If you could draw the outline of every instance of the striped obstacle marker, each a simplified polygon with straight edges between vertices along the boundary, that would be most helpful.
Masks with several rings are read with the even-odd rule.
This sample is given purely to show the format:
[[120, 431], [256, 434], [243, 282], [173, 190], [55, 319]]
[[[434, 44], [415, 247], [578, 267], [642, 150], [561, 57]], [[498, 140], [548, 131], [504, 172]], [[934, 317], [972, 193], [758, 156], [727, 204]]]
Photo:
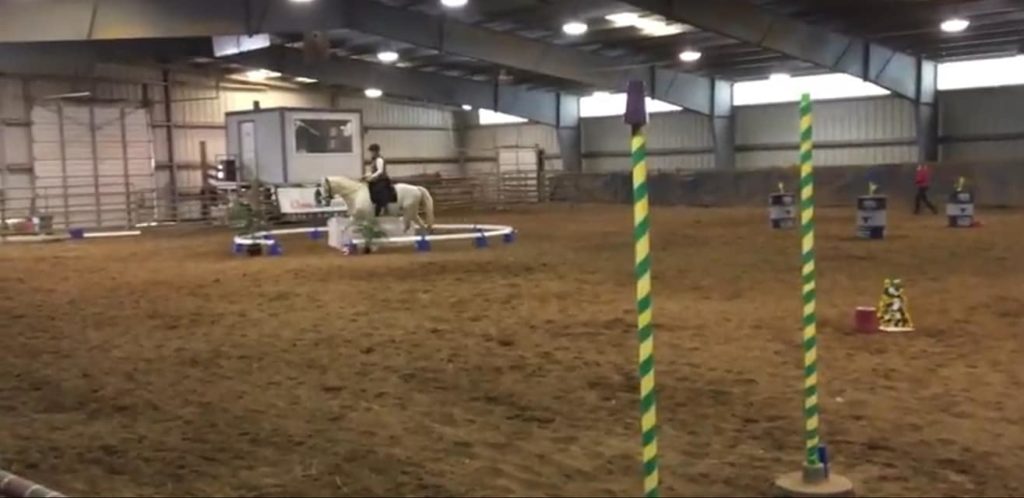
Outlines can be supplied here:
[[817, 348], [815, 221], [813, 158], [813, 132], [810, 94], [803, 94], [800, 105], [800, 210], [802, 295], [803, 305], [802, 321], [803, 335], [803, 390], [804, 450], [802, 471], [781, 475], [775, 482], [776, 492], [784, 496], [809, 496], [814, 497], [853, 496], [853, 484], [843, 476], [830, 473], [822, 458], [824, 454], [820, 435]]
[[631, 146], [633, 201], [634, 212], [633, 235], [635, 254], [634, 267], [636, 286], [637, 326], [639, 348], [638, 363], [640, 383], [642, 459], [643, 471], [643, 492], [646, 497], [658, 497], [660, 484], [658, 459], [656, 401], [654, 357], [654, 335], [652, 311], [649, 202], [647, 176], [645, 126], [648, 122], [645, 104], [645, 89], [643, 81], [636, 80], [628, 82], [625, 121], [631, 127]]

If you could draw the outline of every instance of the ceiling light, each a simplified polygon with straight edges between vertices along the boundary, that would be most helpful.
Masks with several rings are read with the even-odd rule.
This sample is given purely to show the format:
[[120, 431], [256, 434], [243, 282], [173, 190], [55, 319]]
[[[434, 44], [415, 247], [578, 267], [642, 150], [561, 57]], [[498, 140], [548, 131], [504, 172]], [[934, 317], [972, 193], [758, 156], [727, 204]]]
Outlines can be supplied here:
[[309, 3], [313, 0], [289, 0], [293, 3]]
[[611, 93], [606, 91], [597, 91], [593, 92], [592, 97], [599, 98], [607, 98], [611, 96]]
[[622, 12], [605, 16], [605, 19], [612, 22], [617, 27], [635, 26], [639, 22], [640, 18], [639, 14], [634, 12]]
[[472, 106], [467, 104], [464, 104], [460, 107], [465, 111], [469, 111], [473, 110], [473, 108]]
[[382, 96], [383, 94], [382, 90], [375, 88], [368, 88], [364, 90], [364, 95], [368, 98], [374, 99]]
[[399, 59], [399, 55], [396, 51], [388, 50], [377, 52], [377, 58], [382, 62], [387, 63], [391, 63], [396, 61]]
[[942, 22], [940, 25], [941, 30], [945, 32], [954, 33], [961, 32], [965, 30], [970, 25], [970, 21], [960, 18], [952, 18]]
[[605, 16], [605, 19], [612, 22], [614, 27], [618, 28], [627, 27], [634, 27], [638, 29], [645, 35], [652, 37], [657, 37], [677, 34], [686, 31], [686, 26], [680, 23], [671, 22], [659, 17], [643, 17], [639, 13], [631, 12], [621, 12], [612, 14]]
[[771, 81], [783, 81], [788, 80], [792, 77], [789, 74], [785, 73], [772, 73], [769, 77], [770, 82]]
[[680, 52], [678, 56], [681, 61], [686, 62], [694, 62], [698, 60], [702, 57], [702, 53], [698, 51], [694, 50], [685, 50]]
[[299, 76], [301, 77], [295, 77], [294, 80], [299, 83], [309, 84], [310, 83], [317, 83], [318, 81], [319, 80], [313, 78], [303, 77]]
[[244, 77], [252, 81], [263, 81], [267, 79], [281, 76], [281, 73], [264, 69], [258, 69], [254, 70], [251, 70], [244, 73]]
[[459, 8], [465, 6], [468, 2], [468, 0], [441, 0], [441, 4], [445, 7], [450, 8]]
[[577, 21], [572, 21], [565, 23], [562, 27], [563, 33], [574, 36], [582, 35], [588, 31], [588, 27], [586, 23], [581, 22]]

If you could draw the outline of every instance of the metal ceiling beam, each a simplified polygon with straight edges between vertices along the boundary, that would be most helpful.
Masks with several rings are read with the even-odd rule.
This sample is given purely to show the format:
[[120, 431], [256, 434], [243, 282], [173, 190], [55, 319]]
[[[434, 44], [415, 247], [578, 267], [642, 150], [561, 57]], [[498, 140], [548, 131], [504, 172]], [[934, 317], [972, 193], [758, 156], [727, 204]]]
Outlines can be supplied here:
[[32, 1], [0, 1], [0, 42], [115, 40], [147, 38], [177, 38], [262, 33], [300, 33], [312, 30], [341, 28], [348, 2], [325, 1], [306, 3], [294, 3], [287, 0], [94, 0], [40, 0]]
[[758, 45], [835, 71], [849, 74], [873, 83], [903, 97], [916, 101], [933, 102], [935, 97], [928, 84], [922, 84], [922, 77], [934, 72], [933, 62], [893, 50], [877, 43], [831, 31], [799, 20], [768, 12], [755, 5], [740, 1], [670, 0], [624, 0], [630, 4], [652, 12], [742, 41]]
[[713, 80], [688, 73], [649, 67], [621, 67], [619, 60], [471, 25], [442, 17], [391, 7], [375, 2], [345, 2], [350, 6], [348, 28], [444, 52], [487, 61], [501, 65], [588, 84], [602, 89], [623, 91], [630, 78], [646, 80], [654, 98], [672, 103], [702, 114], [711, 114]]
[[654, 97], [706, 115], [713, 112], [712, 97], [714, 81], [709, 78], [650, 66], [622, 68], [620, 58], [606, 57], [476, 26], [445, 17], [390, 6], [374, 1], [324, 1], [296, 3], [285, 0], [94, 0], [39, 0], [26, 2], [0, 2], [0, 42], [102, 40], [141, 38], [192, 37], [260, 33], [299, 33], [315, 30], [349, 29], [527, 71], [544, 74], [609, 90], [624, 90], [628, 79], [643, 79]]
[[264, 68], [289, 75], [314, 78], [324, 83], [359, 88], [378, 88], [388, 94], [440, 104], [456, 106], [467, 104], [477, 108], [485, 108], [522, 117], [537, 122], [554, 126], [575, 126], [576, 117], [561, 111], [564, 99], [573, 97], [553, 92], [527, 89], [521, 86], [509, 86], [476, 81], [352, 59], [331, 59], [325, 62], [307, 64], [301, 51], [280, 46], [275, 46], [221, 58], [244, 66]]
[[123, 42], [58, 42], [36, 43], [0, 43], [0, 73], [55, 75], [75, 75], [86, 76], [91, 75], [98, 63], [153, 62], [161, 62], [188, 57], [212, 57], [212, 47], [207, 40], [139, 40]]

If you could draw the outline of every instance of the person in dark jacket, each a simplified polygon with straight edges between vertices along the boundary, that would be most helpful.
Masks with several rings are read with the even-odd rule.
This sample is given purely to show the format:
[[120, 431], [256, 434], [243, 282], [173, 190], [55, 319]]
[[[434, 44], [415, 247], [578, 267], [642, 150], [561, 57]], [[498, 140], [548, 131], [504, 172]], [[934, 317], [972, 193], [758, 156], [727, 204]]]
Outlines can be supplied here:
[[924, 164], [920, 164], [917, 168], [915, 174], [915, 185], [917, 189], [917, 193], [915, 199], [914, 215], [919, 214], [922, 202], [931, 210], [933, 214], [937, 214], [937, 210], [928, 198], [928, 192], [931, 181], [931, 171], [928, 165]]
[[387, 173], [385, 160], [380, 153], [380, 146], [377, 144], [372, 144], [369, 148], [371, 155], [371, 171], [365, 178], [368, 184], [371, 200], [375, 207], [375, 216], [379, 216], [383, 213], [386, 213], [388, 204], [393, 202], [397, 202], [397, 197], [391, 181]]

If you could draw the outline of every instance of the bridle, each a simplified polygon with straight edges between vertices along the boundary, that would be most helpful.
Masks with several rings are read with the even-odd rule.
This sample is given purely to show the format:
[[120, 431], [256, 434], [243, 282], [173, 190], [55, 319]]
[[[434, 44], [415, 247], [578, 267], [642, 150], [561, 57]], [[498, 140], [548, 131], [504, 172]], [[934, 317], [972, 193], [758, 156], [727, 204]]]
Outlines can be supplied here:
[[322, 192], [325, 198], [329, 204], [334, 198], [330, 180], [326, 176], [322, 180]]

